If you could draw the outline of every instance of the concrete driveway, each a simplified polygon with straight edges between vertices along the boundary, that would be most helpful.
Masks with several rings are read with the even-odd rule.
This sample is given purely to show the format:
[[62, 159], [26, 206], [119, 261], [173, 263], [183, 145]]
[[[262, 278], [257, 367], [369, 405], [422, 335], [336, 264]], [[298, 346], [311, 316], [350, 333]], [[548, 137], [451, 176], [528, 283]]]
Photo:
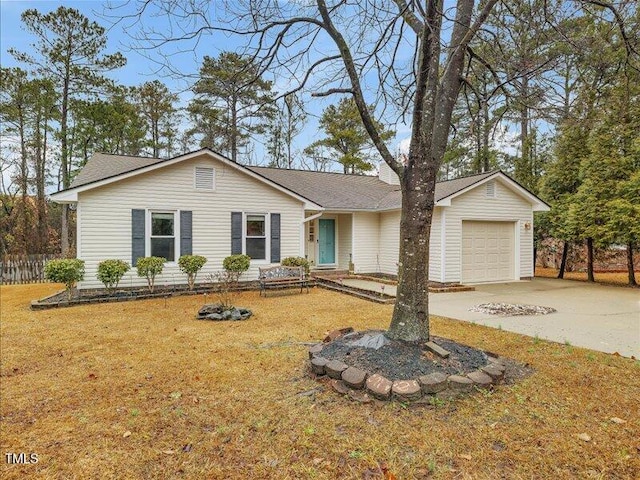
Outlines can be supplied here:
[[[546, 339], [609, 353], [618, 352], [622, 356], [640, 358], [640, 290], [621, 287], [612, 287], [575, 281], [537, 278], [531, 281], [480, 285], [476, 286], [476, 291], [430, 294], [430, 314], [473, 322], [509, 331]], [[472, 307], [484, 303], [517, 303], [553, 307], [558, 311], [552, 314], [535, 316], [498, 316], [468, 311]]]

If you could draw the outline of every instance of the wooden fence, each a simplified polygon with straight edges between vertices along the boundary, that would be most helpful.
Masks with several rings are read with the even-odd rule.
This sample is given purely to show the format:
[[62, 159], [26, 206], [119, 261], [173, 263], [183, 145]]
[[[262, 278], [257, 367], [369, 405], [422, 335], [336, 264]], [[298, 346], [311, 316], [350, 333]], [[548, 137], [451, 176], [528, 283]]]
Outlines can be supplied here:
[[0, 283], [5, 284], [15, 284], [38, 283], [46, 282], [44, 275], [44, 266], [47, 261], [56, 258], [60, 258], [60, 255], [48, 254], [34, 254], [32, 255], [6, 255], [0, 256]]

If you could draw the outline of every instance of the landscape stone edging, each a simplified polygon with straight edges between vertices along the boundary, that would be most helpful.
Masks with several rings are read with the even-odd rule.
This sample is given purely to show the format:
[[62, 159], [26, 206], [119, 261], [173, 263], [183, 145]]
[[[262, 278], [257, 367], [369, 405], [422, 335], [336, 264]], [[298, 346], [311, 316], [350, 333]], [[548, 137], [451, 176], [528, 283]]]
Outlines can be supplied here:
[[436, 372], [413, 379], [392, 381], [377, 373], [373, 374], [348, 365], [338, 360], [329, 360], [321, 356], [323, 348], [326, 343], [319, 343], [311, 346], [308, 351], [312, 373], [318, 376], [326, 376], [333, 379], [335, 389], [340, 393], [348, 393], [359, 390], [363, 390], [369, 395], [379, 400], [387, 401], [395, 399], [404, 402], [414, 402], [425, 398], [450, 399], [472, 393], [476, 390], [487, 390], [503, 381], [506, 368], [499, 357], [488, 356], [489, 364], [464, 375], [446, 375], [440, 372]]
[[[119, 295], [92, 297], [90, 296], [85, 297], [73, 298], [70, 301], [65, 298], [64, 300], [50, 302], [49, 300], [61, 294], [66, 292], [66, 290], [61, 290], [51, 295], [30, 302], [30, 308], [33, 310], [42, 310], [83, 305], [118, 302], [122, 302], [179, 296], [208, 294], [209, 295], [215, 295], [216, 291], [210, 287], [196, 287], [193, 291], [183, 288], [175, 290], [162, 289], [153, 293], [140, 293], [129, 295]], [[231, 291], [258, 291], [260, 287], [258, 281], [250, 281], [246, 282], [240, 282], [240, 285]], [[87, 292], [93, 292], [104, 291], [104, 289], [87, 289]], [[315, 286], [315, 282], [309, 282], [310, 287]], [[129, 289], [121, 289], [126, 292]], [[137, 291], [140, 287], [135, 287]]]

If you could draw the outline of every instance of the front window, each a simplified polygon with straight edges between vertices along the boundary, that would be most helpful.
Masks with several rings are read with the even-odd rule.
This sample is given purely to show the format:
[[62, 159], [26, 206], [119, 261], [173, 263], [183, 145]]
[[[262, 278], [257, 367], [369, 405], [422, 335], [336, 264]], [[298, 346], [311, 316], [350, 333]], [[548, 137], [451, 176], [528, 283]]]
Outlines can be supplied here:
[[175, 261], [175, 214], [172, 212], [151, 212], [151, 219], [150, 251], [151, 256], [162, 257], [171, 262]]
[[246, 217], [245, 253], [252, 259], [259, 260], [266, 260], [266, 216], [258, 214], [247, 214]]

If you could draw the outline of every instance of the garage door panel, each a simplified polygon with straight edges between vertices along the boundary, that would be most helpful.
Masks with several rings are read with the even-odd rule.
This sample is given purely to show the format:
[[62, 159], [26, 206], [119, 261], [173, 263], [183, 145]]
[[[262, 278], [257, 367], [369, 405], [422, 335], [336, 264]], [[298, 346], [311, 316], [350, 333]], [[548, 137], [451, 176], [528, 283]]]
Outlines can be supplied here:
[[473, 283], [503, 281], [513, 280], [515, 267], [515, 235], [513, 222], [498, 222], [462, 221], [462, 281], [466, 283]]

